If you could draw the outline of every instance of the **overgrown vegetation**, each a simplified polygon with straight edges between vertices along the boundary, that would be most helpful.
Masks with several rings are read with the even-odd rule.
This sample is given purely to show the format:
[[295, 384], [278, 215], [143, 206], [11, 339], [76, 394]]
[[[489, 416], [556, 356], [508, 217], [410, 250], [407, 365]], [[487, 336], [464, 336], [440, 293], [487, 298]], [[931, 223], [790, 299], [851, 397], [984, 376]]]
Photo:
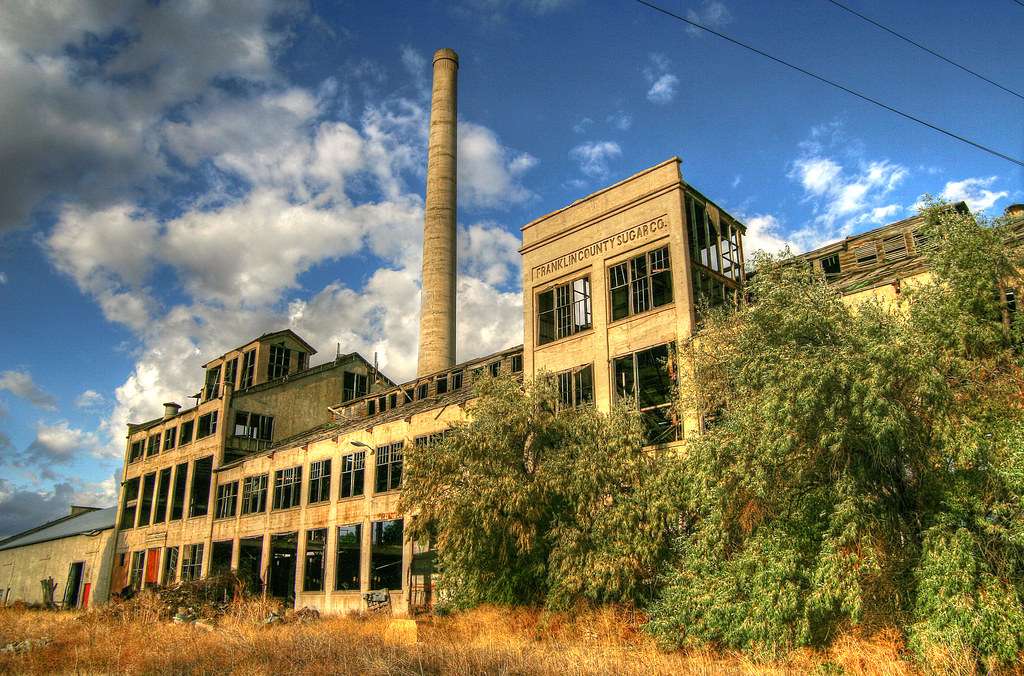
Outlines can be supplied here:
[[563, 607], [580, 602], [627, 601], [650, 605], [649, 630], [666, 645], [741, 649], [767, 658], [800, 646], [826, 646], [849, 629], [896, 628], [923, 664], [968, 670], [1013, 664], [1024, 651], [1024, 388], [1019, 349], [1022, 324], [1006, 301], [1005, 286], [1021, 269], [1006, 229], [931, 201], [925, 208], [932, 282], [903, 289], [900, 303], [869, 301], [853, 307], [793, 257], [760, 257], [749, 290], [755, 302], [731, 314], [709, 314], [698, 337], [682, 348], [680, 411], [715, 422], [677, 454], [646, 454], [637, 416], [621, 409], [605, 415], [589, 409], [555, 413], [548, 384], [486, 383], [469, 421], [440, 445], [410, 453], [405, 506], [420, 513], [412, 532], [436, 540], [447, 599], [461, 608], [487, 602]]

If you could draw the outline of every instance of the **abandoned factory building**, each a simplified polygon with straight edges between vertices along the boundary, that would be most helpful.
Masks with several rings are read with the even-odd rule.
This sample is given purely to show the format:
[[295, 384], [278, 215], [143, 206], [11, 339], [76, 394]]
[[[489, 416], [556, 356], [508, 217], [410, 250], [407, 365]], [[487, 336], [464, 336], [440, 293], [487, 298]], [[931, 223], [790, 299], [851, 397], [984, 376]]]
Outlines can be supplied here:
[[[428, 546], [405, 537], [408, 516], [398, 508], [406, 450], [436, 441], [455, 423], [465, 420], [476, 380], [507, 373], [528, 380], [543, 372], [554, 376], [564, 406], [591, 405], [605, 411], [618, 401], [634, 402], [645, 417], [650, 443], [672, 448], [699, 431], [700, 421], [680, 420], [670, 406], [676, 371], [675, 346], [695, 334], [699, 308], [740, 302], [744, 277], [744, 225], [699, 192], [682, 176], [679, 158], [671, 158], [522, 226], [521, 246], [524, 329], [521, 346], [460, 363], [456, 359], [455, 177], [458, 56], [449, 49], [435, 53], [428, 155], [419, 354], [417, 377], [397, 384], [356, 353], [310, 367], [314, 349], [290, 330], [266, 334], [207, 363], [197, 403], [186, 411], [167, 403], [163, 417], [128, 427], [123, 478], [112, 545], [110, 591], [198, 578], [232, 569], [254, 589], [294, 604], [332, 613], [363, 608], [367, 591], [386, 595], [398, 613], [432, 605], [433, 558]], [[807, 254], [804, 258], [851, 294], [898, 293], [899, 280], [922, 274], [919, 222], [912, 219]]]

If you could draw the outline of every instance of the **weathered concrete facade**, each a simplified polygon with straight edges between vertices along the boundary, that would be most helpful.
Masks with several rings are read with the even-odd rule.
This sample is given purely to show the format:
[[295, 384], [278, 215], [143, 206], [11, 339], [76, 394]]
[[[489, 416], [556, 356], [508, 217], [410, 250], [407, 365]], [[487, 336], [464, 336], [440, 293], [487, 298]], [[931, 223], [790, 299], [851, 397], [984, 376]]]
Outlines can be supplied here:
[[70, 515], [9, 538], [0, 543], [0, 598], [5, 606], [18, 601], [29, 603], [44, 603], [41, 580], [52, 578], [55, 584], [53, 600], [56, 605], [66, 608], [86, 607], [105, 603], [108, 599], [112, 563], [114, 559], [114, 520], [116, 508], [98, 509], [73, 507]]

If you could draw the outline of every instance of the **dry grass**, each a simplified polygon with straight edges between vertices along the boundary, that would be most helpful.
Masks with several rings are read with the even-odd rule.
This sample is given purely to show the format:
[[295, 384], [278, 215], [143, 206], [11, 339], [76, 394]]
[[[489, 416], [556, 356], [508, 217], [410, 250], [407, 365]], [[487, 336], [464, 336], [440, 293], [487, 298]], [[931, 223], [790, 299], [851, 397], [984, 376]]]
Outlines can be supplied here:
[[384, 640], [387, 618], [331, 617], [307, 624], [261, 625], [273, 605], [265, 601], [235, 603], [213, 631], [159, 620], [157, 603], [143, 599], [119, 611], [64, 613], [17, 609], [0, 609], [0, 645], [31, 639], [49, 638], [50, 642], [21, 653], [0, 653], [0, 673], [218, 673], [261, 674], [272, 673], [421, 674], [623, 674], [816, 673], [881, 674], [910, 674], [913, 667], [901, 658], [902, 644], [896, 632], [882, 632], [870, 638], [843, 637], [826, 653], [799, 650], [784, 661], [758, 664], [743, 656], [705, 652], [662, 652], [640, 629], [642, 615], [612, 608], [575, 614], [547, 614], [535, 610], [483, 608], [467, 613], [422, 622], [417, 645], [401, 645]]

